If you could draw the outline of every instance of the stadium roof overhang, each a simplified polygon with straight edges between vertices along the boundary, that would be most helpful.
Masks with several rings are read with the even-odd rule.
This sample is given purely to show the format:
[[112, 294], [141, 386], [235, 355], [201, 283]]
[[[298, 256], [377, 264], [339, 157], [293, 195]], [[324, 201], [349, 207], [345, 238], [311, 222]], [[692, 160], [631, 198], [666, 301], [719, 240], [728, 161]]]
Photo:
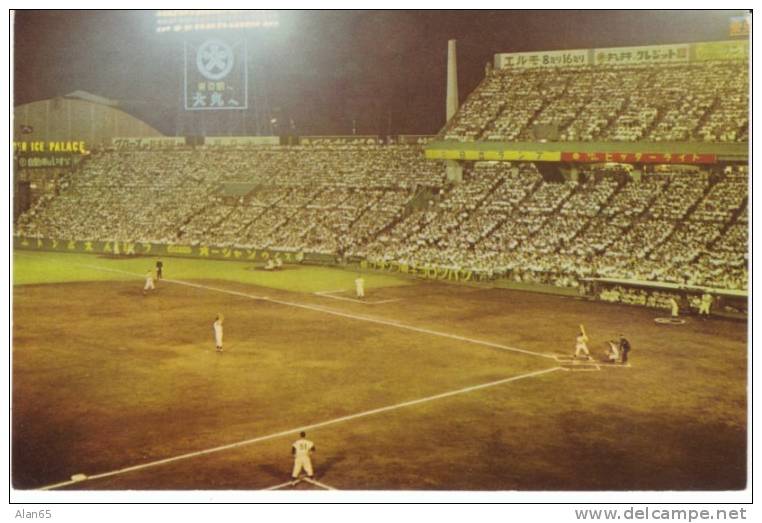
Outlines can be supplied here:
[[748, 162], [749, 143], [661, 142], [476, 142], [436, 141], [425, 146], [425, 155], [427, 159], [481, 161], [522, 161], [545, 162], [594, 163], [601, 162], [675, 164], [710, 164], [720, 162]]

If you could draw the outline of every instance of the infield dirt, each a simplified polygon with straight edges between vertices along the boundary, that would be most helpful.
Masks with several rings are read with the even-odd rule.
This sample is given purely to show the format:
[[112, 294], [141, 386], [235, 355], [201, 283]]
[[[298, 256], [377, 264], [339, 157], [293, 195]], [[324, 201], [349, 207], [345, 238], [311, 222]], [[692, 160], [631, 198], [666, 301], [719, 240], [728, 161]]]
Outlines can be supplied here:
[[[606, 368], [591, 372], [555, 371], [318, 427], [307, 434], [316, 444], [315, 464], [319, 480], [339, 489], [594, 490], [718, 490], [743, 488], [746, 480], [746, 323], [728, 320], [687, 318], [686, 325], [656, 325], [653, 310], [509, 290], [420, 282], [410, 285], [372, 289], [367, 300], [397, 300], [370, 304], [228, 281], [196, 280], [192, 283], [269, 298], [265, 300], [161, 281], [156, 292], [143, 296], [140, 277], [130, 280], [16, 285], [14, 289], [12, 456], [13, 485], [20, 489], [37, 488], [69, 479], [74, 473], [93, 475], [285, 431], [282, 435], [230, 449], [73, 484], [67, 488], [102, 489], [262, 489], [290, 479], [290, 445], [300, 427], [559, 366], [552, 356], [571, 354], [578, 325], [584, 322], [593, 352], [601, 355], [605, 342], [624, 332], [632, 343], [631, 368]], [[225, 314], [225, 352], [215, 354], [211, 326], [217, 311]], [[478, 343], [474, 339], [536, 353], [526, 354]], [[346, 272], [348, 289], [354, 274]]]

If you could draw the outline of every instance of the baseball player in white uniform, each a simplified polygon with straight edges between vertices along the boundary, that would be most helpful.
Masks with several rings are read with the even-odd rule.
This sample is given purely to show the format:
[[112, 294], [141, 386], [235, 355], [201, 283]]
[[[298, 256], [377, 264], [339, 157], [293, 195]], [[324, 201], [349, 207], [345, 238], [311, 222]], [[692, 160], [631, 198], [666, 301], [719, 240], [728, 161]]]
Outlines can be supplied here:
[[155, 290], [153, 271], [149, 269], [146, 273], [145, 278], [145, 285], [143, 291], [144, 293], [149, 290]]
[[576, 339], [575, 352], [575, 358], [580, 357], [584, 353], [587, 359], [590, 359], [590, 353], [586, 344], [588, 338], [584, 333], [580, 332]]
[[364, 280], [361, 275], [358, 275], [357, 279], [355, 279], [356, 294], [357, 298], [364, 298]]
[[677, 301], [674, 297], [670, 297], [669, 299], [669, 303], [671, 308], [671, 316], [676, 319], [679, 315], [679, 305]]
[[292, 480], [295, 482], [298, 478], [303, 468], [306, 472], [307, 476], [311, 479], [315, 478], [310, 455], [316, 450], [313, 442], [307, 439], [305, 431], [300, 433], [300, 438], [292, 444], [292, 453], [294, 456], [294, 464], [292, 474]]
[[213, 325], [214, 334], [216, 349], [216, 351], [221, 352], [223, 351], [223, 324], [224, 318], [222, 314], [219, 312]]
[[709, 315], [711, 306], [713, 301], [712, 295], [708, 293], [704, 293], [701, 298], [699, 309], [699, 315]]

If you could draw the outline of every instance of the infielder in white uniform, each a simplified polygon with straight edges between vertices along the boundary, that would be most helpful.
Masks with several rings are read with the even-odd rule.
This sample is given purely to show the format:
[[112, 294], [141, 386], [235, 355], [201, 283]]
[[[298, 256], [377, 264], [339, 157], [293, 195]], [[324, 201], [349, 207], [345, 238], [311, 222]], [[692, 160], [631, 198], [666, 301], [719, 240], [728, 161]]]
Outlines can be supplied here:
[[144, 293], [149, 290], [155, 290], [153, 272], [154, 271], [150, 270], [146, 272], [145, 279], [145, 285], [143, 291]]
[[676, 319], [679, 315], [679, 305], [677, 301], [674, 297], [670, 297], [669, 300], [670, 305], [671, 309], [671, 316]]
[[306, 432], [300, 432], [300, 439], [296, 440], [292, 445], [292, 453], [294, 456], [294, 464], [292, 474], [292, 478], [295, 482], [298, 478], [303, 468], [306, 472], [307, 476], [311, 479], [315, 478], [310, 456], [310, 454], [316, 450], [313, 442], [307, 439], [306, 438]]
[[711, 306], [713, 301], [712, 295], [708, 293], [704, 293], [701, 298], [699, 309], [699, 315], [709, 315]]
[[222, 314], [219, 312], [213, 325], [214, 334], [216, 349], [216, 351], [221, 352], [223, 351], [223, 322], [224, 318]]
[[575, 358], [580, 357], [583, 352], [588, 360], [590, 358], [590, 353], [586, 344], [588, 337], [584, 334], [580, 332], [576, 339], [575, 352]]
[[357, 279], [355, 281], [356, 290], [356, 294], [357, 298], [364, 298], [364, 280], [361, 275], [358, 275]]

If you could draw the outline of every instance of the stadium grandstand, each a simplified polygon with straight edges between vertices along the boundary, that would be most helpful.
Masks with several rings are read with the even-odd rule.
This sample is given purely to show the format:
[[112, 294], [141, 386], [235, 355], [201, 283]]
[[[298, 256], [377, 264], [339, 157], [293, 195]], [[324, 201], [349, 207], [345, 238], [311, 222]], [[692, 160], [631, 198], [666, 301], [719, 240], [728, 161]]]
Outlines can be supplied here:
[[[261, 250], [306, 255], [308, 260], [355, 264], [413, 273], [426, 267], [466, 274], [472, 278], [579, 288], [583, 282], [599, 279], [651, 282], [738, 291], [747, 289], [747, 244], [746, 231], [748, 171], [743, 159], [748, 132], [748, 63], [737, 42], [610, 51], [603, 63], [565, 67], [500, 67], [518, 58], [543, 60], [552, 55], [496, 55], [495, 64], [438, 136], [428, 140], [400, 138], [302, 138], [299, 145], [285, 145], [277, 137], [208, 138], [201, 143], [173, 137], [151, 137], [151, 128], [126, 117], [121, 125], [116, 110], [80, 100], [47, 101], [17, 108], [17, 121], [32, 121], [37, 129], [53, 127], [32, 114], [50, 114], [51, 107], [97, 134], [97, 152], [56, 178], [56, 185], [19, 216], [15, 231], [21, 245], [40, 241], [113, 242], [213, 248], [218, 252]], [[665, 53], [667, 62], [616, 64], [615, 57]], [[458, 180], [451, 177], [440, 158], [462, 158]], [[140, 138], [120, 139], [113, 134], [136, 128]], [[473, 155], [486, 159], [498, 154], [513, 161], [478, 161]], [[465, 149], [472, 144], [494, 148], [472, 151]], [[591, 50], [583, 58], [607, 56]], [[670, 61], [682, 53], [687, 61]]]

